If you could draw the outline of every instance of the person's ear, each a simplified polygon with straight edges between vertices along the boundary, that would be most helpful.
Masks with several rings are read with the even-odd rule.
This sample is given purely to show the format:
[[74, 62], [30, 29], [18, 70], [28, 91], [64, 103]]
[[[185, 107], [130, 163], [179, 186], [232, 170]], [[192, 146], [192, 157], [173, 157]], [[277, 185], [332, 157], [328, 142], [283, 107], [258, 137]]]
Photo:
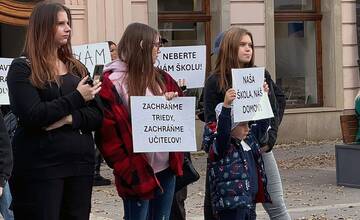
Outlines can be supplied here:
[[143, 40], [141, 40], [140, 43], [140, 48], [143, 49]]

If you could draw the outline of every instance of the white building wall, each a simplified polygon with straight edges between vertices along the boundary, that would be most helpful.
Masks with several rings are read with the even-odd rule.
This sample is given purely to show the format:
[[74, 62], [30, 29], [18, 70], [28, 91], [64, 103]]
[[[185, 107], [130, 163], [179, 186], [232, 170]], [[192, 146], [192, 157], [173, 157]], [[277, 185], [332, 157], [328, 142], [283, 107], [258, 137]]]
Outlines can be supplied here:
[[354, 99], [357, 93], [360, 86], [359, 72], [359, 68], [357, 63], [358, 57], [357, 41], [356, 24], [356, 0], [342, 0], [341, 6], [342, 8], [342, 26], [343, 66], [344, 93], [344, 110], [354, 109]]
[[265, 32], [265, 4], [264, 0], [230, 0], [230, 24], [233, 26], [238, 26], [242, 28], [248, 29], [253, 35], [254, 39], [255, 51], [255, 64], [258, 66], [265, 66], [266, 62], [266, 49], [265, 44], [266, 46], [265, 37], [266, 37]]

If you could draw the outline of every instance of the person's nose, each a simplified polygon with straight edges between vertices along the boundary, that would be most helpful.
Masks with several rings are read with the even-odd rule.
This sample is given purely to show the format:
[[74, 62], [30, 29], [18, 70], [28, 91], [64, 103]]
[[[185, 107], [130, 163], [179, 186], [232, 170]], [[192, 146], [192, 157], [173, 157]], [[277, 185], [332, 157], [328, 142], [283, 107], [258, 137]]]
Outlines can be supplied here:
[[70, 25], [67, 24], [65, 28], [66, 33], [67, 32], [70, 32], [71, 30], [71, 29]]

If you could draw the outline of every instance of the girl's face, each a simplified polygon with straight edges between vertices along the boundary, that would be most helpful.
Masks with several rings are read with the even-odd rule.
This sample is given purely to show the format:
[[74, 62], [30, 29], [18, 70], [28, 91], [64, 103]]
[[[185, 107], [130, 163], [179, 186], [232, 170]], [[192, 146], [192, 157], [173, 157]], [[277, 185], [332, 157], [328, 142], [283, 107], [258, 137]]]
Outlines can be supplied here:
[[160, 52], [159, 48], [163, 45], [162, 44], [160, 40], [160, 36], [158, 35], [155, 39], [153, 43], [152, 56], [152, 60], [154, 64], [155, 64], [155, 63], [157, 59], [158, 55]]
[[252, 46], [253, 42], [251, 40], [250, 36], [246, 34], [246, 35], [243, 36], [240, 41], [240, 45], [238, 51], [238, 58], [242, 66], [249, 63], [251, 60], [253, 52]]
[[55, 34], [54, 38], [55, 44], [59, 47], [63, 46], [63, 45], [67, 44], [68, 41], [70, 37], [71, 32], [71, 28], [69, 22], [67, 14], [65, 11], [59, 11], [57, 15], [57, 21]]
[[249, 129], [248, 122], [242, 122], [240, 123], [236, 126], [236, 127], [232, 129], [231, 134], [232, 136], [242, 140], [245, 139], [249, 132]]
[[110, 48], [111, 60], [115, 60], [118, 59], [117, 48], [115, 44], [111, 44]]

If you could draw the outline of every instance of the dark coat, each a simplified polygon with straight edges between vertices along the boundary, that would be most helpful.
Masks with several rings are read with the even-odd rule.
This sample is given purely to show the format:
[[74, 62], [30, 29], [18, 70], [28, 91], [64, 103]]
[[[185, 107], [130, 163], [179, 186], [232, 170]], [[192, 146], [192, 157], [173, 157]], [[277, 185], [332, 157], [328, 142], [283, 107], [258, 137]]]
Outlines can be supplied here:
[[[251, 148], [250, 152], [251, 156], [246, 159], [245, 152], [241, 145], [241, 140], [231, 137], [231, 118], [230, 113], [231, 109], [223, 107], [218, 120], [217, 126], [208, 126], [210, 130], [208, 139], [211, 143], [208, 160], [208, 172], [210, 184], [210, 189], [213, 207], [215, 211], [219, 211], [240, 208], [248, 208], [253, 206], [255, 202], [270, 202], [271, 200], [268, 192], [266, 188], [267, 182], [264, 165], [259, 147], [259, 138], [263, 137], [269, 125], [269, 120], [260, 120], [255, 124], [252, 125], [250, 133], [244, 140]], [[255, 164], [256, 170], [250, 170], [250, 164]], [[256, 184], [257, 191], [251, 188]], [[256, 193], [255, 197], [252, 196]]]
[[[52, 178], [79, 175], [93, 175], [94, 153], [94, 144], [92, 132], [101, 125], [102, 117], [102, 110], [98, 103], [95, 99], [89, 102], [85, 102], [80, 92], [76, 89], [81, 77], [75, 73], [68, 73], [63, 75], [61, 79], [63, 83], [59, 86], [55, 83], [49, 83], [42, 89], [37, 88], [32, 85], [29, 78], [31, 73], [30, 65], [25, 58], [16, 58], [12, 63], [9, 70], [7, 79], [11, 109], [18, 118], [19, 122], [12, 142], [14, 154], [14, 175], [18, 175], [27, 176], [33, 178]], [[72, 125], [65, 125], [59, 128], [48, 131], [44, 130], [48, 126], [71, 114], [72, 116]]]
[[1, 111], [0, 112], [0, 187], [4, 187], [6, 179], [7, 180], [8, 180], [11, 174], [13, 163], [12, 151], [8, 134], [7, 130], [5, 126]]

